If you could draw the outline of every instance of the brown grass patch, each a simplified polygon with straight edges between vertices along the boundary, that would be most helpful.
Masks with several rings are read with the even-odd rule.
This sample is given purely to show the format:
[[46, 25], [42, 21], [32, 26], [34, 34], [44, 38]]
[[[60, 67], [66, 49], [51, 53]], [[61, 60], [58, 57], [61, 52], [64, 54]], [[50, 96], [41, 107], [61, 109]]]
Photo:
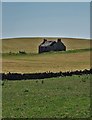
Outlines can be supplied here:
[[48, 54], [36, 55], [32, 56], [30, 55], [26, 55], [23, 57], [19, 56], [5, 57], [3, 59], [3, 72], [20, 72], [24, 73], [33, 72], [31, 73], [38, 72], [43, 72], [50, 71], [54, 72], [65, 71], [77, 70], [90, 69], [90, 52], [81, 52], [79, 53], [72, 53], [62, 54], [64, 53], [60, 54]]
[[[3, 39], [2, 42], [2, 51], [5, 53], [7, 53], [11, 51], [12, 52], [25, 51], [31, 53], [38, 53], [38, 47], [43, 40], [43, 38], [15, 38], [11, 39]], [[62, 42], [64, 42], [65, 46], [66, 44], [67, 50], [74, 49], [80, 49], [89, 48], [90, 46], [90, 40], [80, 39], [66, 38], [62, 38]], [[57, 38], [48, 38], [48, 40], [57, 40]]]

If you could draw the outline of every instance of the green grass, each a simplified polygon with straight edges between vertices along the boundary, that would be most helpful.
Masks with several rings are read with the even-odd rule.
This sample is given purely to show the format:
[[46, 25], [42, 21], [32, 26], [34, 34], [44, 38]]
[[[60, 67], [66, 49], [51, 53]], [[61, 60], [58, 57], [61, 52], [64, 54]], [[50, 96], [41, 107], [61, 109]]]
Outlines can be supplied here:
[[60, 118], [85, 118], [90, 117], [90, 75], [84, 75], [80, 76], [73, 76], [69, 77], [57, 78], [43, 79], [43, 83], [42, 85], [42, 80], [32, 80], [12, 81], [4, 81], [3, 88], [2, 87], [3, 93], [3, 98], [2, 96], [3, 104], [2, 114], [3, 112], [3, 118], [55, 118], [53, 117]]

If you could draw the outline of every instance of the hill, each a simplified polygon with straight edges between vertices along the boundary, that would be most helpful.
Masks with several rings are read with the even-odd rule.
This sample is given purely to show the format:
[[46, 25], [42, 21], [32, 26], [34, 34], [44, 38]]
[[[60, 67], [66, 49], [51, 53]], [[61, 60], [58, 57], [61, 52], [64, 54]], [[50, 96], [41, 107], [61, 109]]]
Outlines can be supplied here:
[[[43, 40], [43, 38], [15, 38], [13, 39], [3, 39], [2, 45], [3, 51], [3, 72], [13, 72], [26, 73], [45, 72], [49, 71], [53, 72], [66, 71], [77, 70], [90, 69], [90, 40], [80, 39], [66, 38], [62, 38], [62, 40], [66, 46], [67, 47], [67, 51], [65, 52], [50, 52], [41, 54], [37, 54], [38, 50], [38, 46]], [[16, 54], [16, 53], [21, 50], [22, 50], [28, 53], [26, 54]], [[50, 40], [56, 40], [56, 38], [47, 38]], [[10, 50], [13, 53], [9, 54]]]
[[[13, 38], [9, 39], [3, 39], [2, 42], [2, 47], [3, 53], [7, 53], [10, 52], [10, 51], [15, 53], [21, 50], [21, 51], [25, 51], [31, 53], [38, 53], [38, 48], [39, 44], [43, 41], [44, 38]], [[78, 49], [82, 49], [89, 48], [90, 46], [90, 40], [82, 39], [67, 38], [61, 38], [63, 43], [66, 45], [67, 49], [67, 50]], [[46, 38], [49, 40], [57, 40], [57, 38]]]

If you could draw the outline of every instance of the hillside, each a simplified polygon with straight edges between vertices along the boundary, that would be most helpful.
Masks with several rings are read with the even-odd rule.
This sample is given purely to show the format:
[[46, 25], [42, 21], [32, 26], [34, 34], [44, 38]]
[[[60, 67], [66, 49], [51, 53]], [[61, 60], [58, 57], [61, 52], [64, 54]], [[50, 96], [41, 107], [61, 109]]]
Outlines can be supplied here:
[[[65, 71], [77, 70], [90, 69], [90, 40], [75, 39], [63, 38], [62, 39], [67, 48], [67, 52], [53, 52], [41, 54], [37, 54], [38, 50], [38, 45], [44, 40], [41, 38], [19, 38], [14, 39], [4, 39], [2, 43], [3, 43], [3, 47], [2, 45], [3, 51], [3, 65], [2, 63], [3, 68], [3, 72], [13, 72], [26, 73], [45, 72], [50, 71], [54, 72]], [[10, 50], [12, 53], [16, 53], [21, 50], [22, 50], [28, 53], [32, 53], [30, 54], [23, 54], [25, 55], [19, 54], [9, 54]], [[51, 38], [48, 39], [51, 40], [55, 40], [57, 39]]]
[[[43, 41], [43, 38], [13, 38], [11, 39], [3, 39], [2, 42], [2, 47], [3, 53], [9, 53], [10, 51], [15, 53], [19, 51], [19, 50], [24, 51], [31, 53], [38, 53], [38, 48], [39, 44]], [[66, 45], [68, 51], [69, 50], [76, 49], [80, 49], [89, 48], [90, 46], [90, 40], [81, 39], [67, 38], [61, 38], [63, 43]], [[48, 40], [57, 40], [57, 38], [48, 38]]]

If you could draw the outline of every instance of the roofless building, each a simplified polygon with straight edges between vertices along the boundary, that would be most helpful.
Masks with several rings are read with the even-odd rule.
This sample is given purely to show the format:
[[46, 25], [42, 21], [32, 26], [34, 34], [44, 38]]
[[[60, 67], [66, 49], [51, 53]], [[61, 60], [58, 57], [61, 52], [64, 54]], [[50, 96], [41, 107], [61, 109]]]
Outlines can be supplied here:
[[53, 51], [66, 51], [66, 45], [65, 47], [64, 43], [61, 42], [61, 39], [59, 39], [56, 41], [47, 41], [45, 38], [43, 41], [39, 46], [39, 53]]

